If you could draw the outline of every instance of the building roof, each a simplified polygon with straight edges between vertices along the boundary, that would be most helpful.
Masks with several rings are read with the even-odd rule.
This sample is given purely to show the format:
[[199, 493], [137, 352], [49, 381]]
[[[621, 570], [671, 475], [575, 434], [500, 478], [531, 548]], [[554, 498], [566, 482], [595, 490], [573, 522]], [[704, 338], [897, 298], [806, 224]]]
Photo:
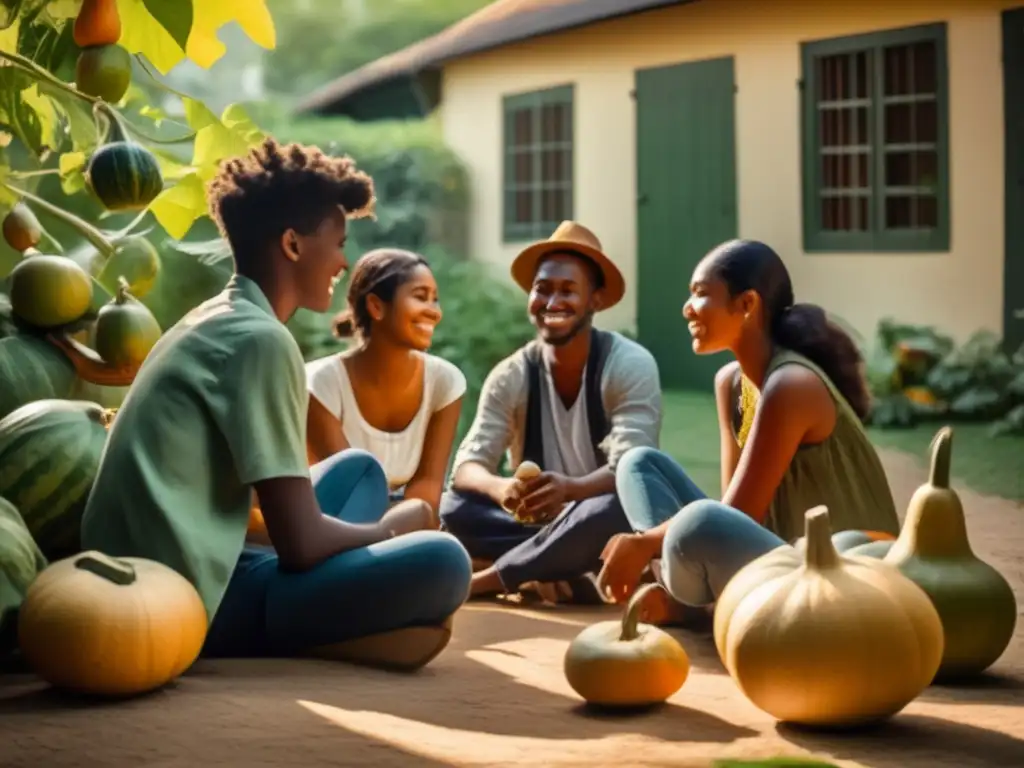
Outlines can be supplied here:
[[329, 83], [301, 100], [295, 109], [299, 113], [345, 114], [353, 111], [353, 102], [373, 91], [379, 91], [400, 81], [413, 79], [450, 61], [513, 43], [610, 19], [692, 0], [497, 0], [433, 36], [367, 64]]

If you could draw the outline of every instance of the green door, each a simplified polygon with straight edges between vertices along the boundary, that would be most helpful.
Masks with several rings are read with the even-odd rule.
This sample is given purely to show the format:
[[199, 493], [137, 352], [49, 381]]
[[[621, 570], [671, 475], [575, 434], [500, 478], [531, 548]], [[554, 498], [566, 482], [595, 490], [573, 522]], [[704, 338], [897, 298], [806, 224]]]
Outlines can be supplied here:
[[1004, 110], [1005, 120], [1005, 207], [1004, 334], [1009, 352], [1016, 351], [1024, 342], [1024, 7], [1003, 13]]
[[637, 293], [637, 320], [639, 340], [654, 354], [658, 362], [663, 387], [711, 391], [715, 371], [728, 359], [726, 355], [697, 356], [692, 352], [688, 331], [681, 313], [694, 267], [712, 247], [737, 236], [734, 63], [731, 57], [636, 71], [637, 245], [638, 280]]

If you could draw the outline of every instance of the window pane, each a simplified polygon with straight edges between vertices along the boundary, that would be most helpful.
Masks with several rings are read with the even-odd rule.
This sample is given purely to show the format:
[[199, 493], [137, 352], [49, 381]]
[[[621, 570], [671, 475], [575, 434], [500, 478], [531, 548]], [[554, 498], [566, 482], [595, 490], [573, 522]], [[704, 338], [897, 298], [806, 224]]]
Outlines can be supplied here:
[[515, 110], [512, 114], [512, 134], [510, 138], [510, 145], [513, 147], [523, 147], [528, 146], [533, 143], [534, 139], [533, 132], [533, 111], [530, 109]]
[[938, 112], [936, 100], [929, 100], [913, 103], [886, 104], [885, 109], [885, 140], [886, 144], [932, 143], [938, 141]]
[[512, 170], [512, 183], [516, 185], [530, 184], [534, 181], [533, 166], [533, 153], [528, 151], [518, 151], [513, 157]]
[[870, 154], [866, 152], [856, 152], [858, 153], [823, 155], [823, 167], [822, 186], [826, 189], [862, 189], [870, 186], [869, 167]]
[[859, 196], [825, 197], [821, 199], [821, 212], [822, 230], [836, 232], [859, 232], [868, 231], [870, 222], [869, 215], [869, 196]]
[[546, 150], [541, 153], [541, 164], [542, 168], [541, 179], [545, 184], [556, 183], [567, 183], [571, 181], [569, 177], [569, 160], [570, 154], [568, 150]]
[[828, 147], [866, 145], [870, 144], [869, 122], [869, 110], [865, 107], [858, 107], [850, 108], [822, 108], [819, 113], [821, 147]]
[[937, 49], [934, 41], [925, 41], [913, 44], [889, 47], [884, 50], [884, 96], [904, 96], [924, 93], [933, 94], [937, 91]]
[[870, 60], [866, 51], [849, 54], [843, 54], [823, 57], [817, 60], [818, 102], [829, 102], [868, 98], [870, 94]]
[[515, 199], [513, 217], [514, 223], [530, 223], [534, 221], [533, 210], [533, 195], [532, 191], [526, 190], [515, 192]]
[[886, 174], [885, 183], [887, 187], [935, 187], [938, 183], [937, 157], [935, 151], [906, 151], [904, 152], [889, 152], [886, 156]]
[[562, 188], [549, 188], [542, 191], [541, 198], [541, 220], [547, 223], [559, 223], [568, 217], [565, 205], [565, 196]]
[[541, 109], [541, 140], [546, 143], [553, 142], [563, 142], [571, 140], [569, 105], [562, 103], [544, 105]]

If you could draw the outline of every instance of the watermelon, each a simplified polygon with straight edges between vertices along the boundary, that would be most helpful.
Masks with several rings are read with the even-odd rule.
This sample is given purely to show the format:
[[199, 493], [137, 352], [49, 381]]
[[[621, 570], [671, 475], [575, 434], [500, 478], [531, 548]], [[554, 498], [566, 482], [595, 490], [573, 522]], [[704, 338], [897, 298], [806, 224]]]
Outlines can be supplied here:
[[80, 529], [82, 514], [98, 468], [112, 414], [98, 404], [82, 401], [47, 399], [22, 406], [0, 421], [0, 495], [15, 505], [44, 556], [52, 561], [77, 553], [80, 549]]
[[77, 379], [74, 368], [67, 356], [43, 338], [25, 334], [19, 334], [0, 339], [0, 418], [4, 417], [21, 406], [39, 400], [69, 397]]
[[12, 650], [16, 643], [16, 616], [29, 585], [38, 573], [47, 567], [47, 562], [28, 530], [17, 509], [8, 501], [0, 496], [0, 655]]

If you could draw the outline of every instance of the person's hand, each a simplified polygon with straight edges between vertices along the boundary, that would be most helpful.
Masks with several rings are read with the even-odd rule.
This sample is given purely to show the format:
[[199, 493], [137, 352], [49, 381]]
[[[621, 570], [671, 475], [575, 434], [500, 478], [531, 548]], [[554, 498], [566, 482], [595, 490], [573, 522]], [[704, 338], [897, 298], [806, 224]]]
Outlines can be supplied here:
[[543, 472], [533, 478], [523, 482], [524, 488], [518, 515], [525, 519], [546, 522], [557, 516], [569, 498], [569, 478], [561, 474], [553, 472]]
[[407, 499], [396, 504], [383, 515], [378, 523], [383, 538], [388, 538], [419, 530], [427, 530], [437, 528], [434, 512], [430, 504], [418, 499]]
[[498, 503], [507, 511], [511, 514], [516, 515], [519, 513], [525, 489], [524, 481], [513, 477], [503, 479], [504, 484], [499, 494]]
[[638, 586], [644, 571], [658, 553], [659, 547], [657, 542], [641, 534], [619, 534], [610, 538], [603, 551], [601, 557], [604, 564], [598, 578], [599, 589], [608, 597], [618, 602], [623, 602], [629, 599]]

